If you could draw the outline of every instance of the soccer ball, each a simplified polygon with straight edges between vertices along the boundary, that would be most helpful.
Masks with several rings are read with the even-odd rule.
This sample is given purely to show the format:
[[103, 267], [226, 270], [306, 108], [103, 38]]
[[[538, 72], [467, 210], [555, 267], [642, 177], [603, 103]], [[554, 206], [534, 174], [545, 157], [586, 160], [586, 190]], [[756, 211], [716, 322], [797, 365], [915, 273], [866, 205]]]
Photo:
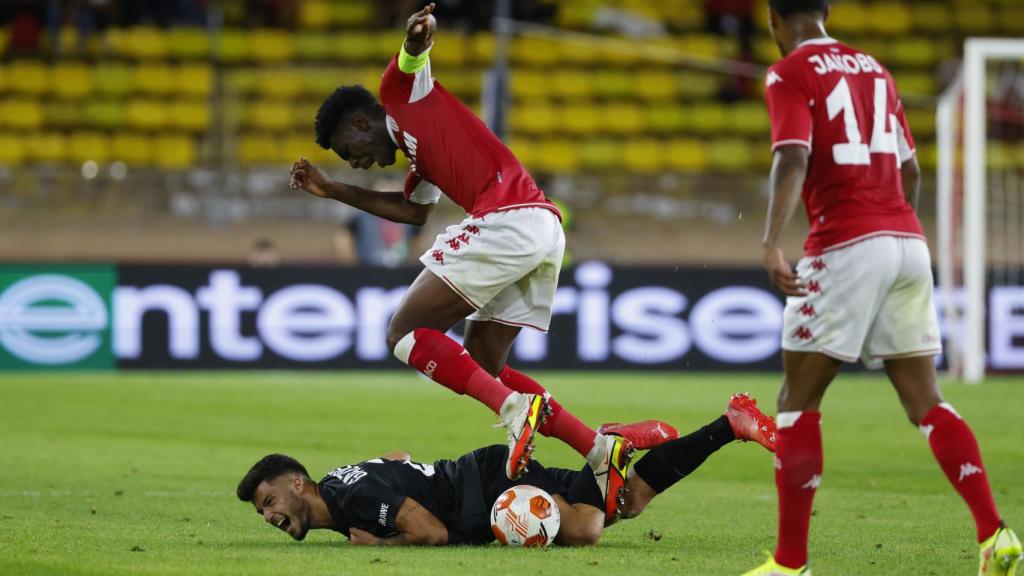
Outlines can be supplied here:
[[506, 490], [496, 499], [491, 512], [491, 528], [498, 541], [507, 546], [541, 547], [550, 545], [554, 540], [560, 528], [560, 514], [556, 503], [550, 494], [539, 488], [528, 485], [519, 485]]

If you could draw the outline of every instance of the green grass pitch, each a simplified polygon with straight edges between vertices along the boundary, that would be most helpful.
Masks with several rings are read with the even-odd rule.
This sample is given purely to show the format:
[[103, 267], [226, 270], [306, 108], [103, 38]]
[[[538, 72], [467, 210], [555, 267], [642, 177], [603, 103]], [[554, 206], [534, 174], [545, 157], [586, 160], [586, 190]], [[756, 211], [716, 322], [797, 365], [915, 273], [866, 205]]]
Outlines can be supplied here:
[[[642, 517], [610, 527], [595, 548], [530, 550], [501, 548], [377, 549], [351, 547], [339, 534], [320, 530], [298, 544], [265, 524], [249, 505], [237, 502], [232, 491], [251, 463], [270, 451], [283, 451], [301, 459], [314, 475], [395, 449], [409, 450], [421, 462], [456, 455], [503, 439], [485, 408], [410, 373], [252, 373], [3, 375], [0, 379], [0, 574], [167, 574], [582, 574], [586, 573], [736, 575], [759, 563], [776, 538], [772, 458], [757, 445], [734, 443], [713, 456], [705, 466], [653, 502]], [[892, 390], [878, 377], [843, 375], [834, 385], [824, 404], [825, 473], [812, 526], [811, 561], [816, 574], [949, 575], [976, 573], [976, 552], [971, 517], [933, 461], [922, 436], [906, 422]], [[778, 384], [778, 376], [622, 373], [542, 374], [535, 375], [586, 422], [662, 417], [687, 432], [720, 415], [731, 391], [751, 391], [771, 408]], [[1002, 514], [1011, 525], [1024, 528], [1024, 428], [1021, 424], [1023, 379], [993, 379], [979, 387], [949, 384], [944, 393], [975, 428]], [[536, 456], [545, 464], [578, 467], [582, 460], [556, 440], [540, 439]]]

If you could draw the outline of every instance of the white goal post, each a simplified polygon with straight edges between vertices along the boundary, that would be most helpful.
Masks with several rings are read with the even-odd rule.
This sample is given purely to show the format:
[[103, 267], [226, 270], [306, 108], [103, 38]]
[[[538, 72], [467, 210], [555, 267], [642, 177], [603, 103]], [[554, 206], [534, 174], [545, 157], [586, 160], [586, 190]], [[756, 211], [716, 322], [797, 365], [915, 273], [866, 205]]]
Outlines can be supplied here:
[[[1014, 175], [1012, 187], [1006, 188], [1009, 178], [991, 177], [988, 153], [991, 142], [989, 131], [989, 64], [998, 61], [1024, 62], [1024, 40], [1005, 38], [970, 38], [965, 41], [962, 72], [939, 100], [936, 119], [938, 155], [937, 194], [939, 293], [944, 311], [946, 334], [946, 360], [951, 372], [972, 383], [980, 382], [986, 374], [986, 320], [987, 280], [989, 272], [989, 223], [1004, 217], [1001, 227], [1014, 226], [1013, 230], [1001, 236], [999, 242], [1008, 247], [1007, 253], [1024, 251], [1024, 246], [1007, 245], [1019, 242], [1021, 222], [1009, 222], [1006, 218], [1019, 219], [1019, 215], [992, 214], [989, 204], [990, 186], [997, 182], [1001, 203], [1007, 194], [1020, 196], [1022, 190], [1015, 177], [1021, 166], [1009, 166]], [[1015, 206], [1021, 202], [1016, 196], [1012, 200]]]

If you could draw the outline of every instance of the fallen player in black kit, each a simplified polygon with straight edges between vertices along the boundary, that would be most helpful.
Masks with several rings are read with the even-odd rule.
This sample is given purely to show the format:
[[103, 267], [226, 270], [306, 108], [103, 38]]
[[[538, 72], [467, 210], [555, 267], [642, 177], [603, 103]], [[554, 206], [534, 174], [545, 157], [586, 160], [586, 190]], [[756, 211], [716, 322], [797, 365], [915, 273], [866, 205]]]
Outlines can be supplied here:
[[[437, 545], [486, 544], [495, 540], [488, 516], [499, 494], [514, 485], [529, 484], [549, 492], [559, 507], [561, 526], [555, 542], [564, 546], [596, 545], [605, 527], [605, 503], [588, 469], [576, 470], [546, 468], [535, 460], [517, 481], [509, 480], [504, 471], [508, 446], [496, 445], [475, 450], [455, 460], [440, 460], [430, 465], [413, 462], [407, 453], [397, 452], [331, 471], [319, 482], [314, 482], [300, 462], [282, 454], [270, 454], [256, 463], [239, 483], [236, 494], [241, 501], [252, 503], [257, 511], [269, 523], [301, 541], [310, 529], [330, 529], [340, 532], [356, 545]], [[745, 394], [735, 394], [730, 401], [724, 415], [688, 435], [654, 447], [635, 464], [628, 477], [621, 517], [626, 519], [638, 516], [653, 498], [695, 470], [714, 452], [734, 440], [755, 441], [774, 452], [775, 422], [756, 407], [756, 400]]]

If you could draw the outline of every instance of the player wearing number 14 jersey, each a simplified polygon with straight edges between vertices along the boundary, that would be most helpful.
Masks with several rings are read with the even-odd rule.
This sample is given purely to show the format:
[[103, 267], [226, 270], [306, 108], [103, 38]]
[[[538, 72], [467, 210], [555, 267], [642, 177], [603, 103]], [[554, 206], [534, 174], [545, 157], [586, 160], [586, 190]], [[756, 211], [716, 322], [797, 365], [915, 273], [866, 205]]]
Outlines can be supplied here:
[[[1021, 557], [1021, 544], [1013, 532], [1004, 526], [997, 511], [975, 436], [957, 411], [943, 400], [935, 379], [934, 358], [941, 350], [932, 294], [931, 258], [915, 210], [920, 175], [911, 134], [892, 76], [875, 58], [828, 37], [823, 24], [829, 12], [827, 0], [769, 0], [771, 29], [784, 58], [769, 69], [766, 79], [766, 98], [772, 125], [773, 156], [770, 205], [764, 243], [763, 261], [774, 285], [787, 296], [782, 337], [785, 378], [778, 402], [776, 480], [779, 502], [778, 544], [774, 556], [745, 576], [807, 574], [807, 544], [813, 497], [823, 477], [819, 404], [842, 363], [862, 360], [870, 366], [883, 365], [911, 421], [920, 428], [946, 476], [966, 502], [974, 518], [980, 547], [980, 575], [1012, 575]], [[777, 242], [802, 197], [811, 229], [794, 275]]]

